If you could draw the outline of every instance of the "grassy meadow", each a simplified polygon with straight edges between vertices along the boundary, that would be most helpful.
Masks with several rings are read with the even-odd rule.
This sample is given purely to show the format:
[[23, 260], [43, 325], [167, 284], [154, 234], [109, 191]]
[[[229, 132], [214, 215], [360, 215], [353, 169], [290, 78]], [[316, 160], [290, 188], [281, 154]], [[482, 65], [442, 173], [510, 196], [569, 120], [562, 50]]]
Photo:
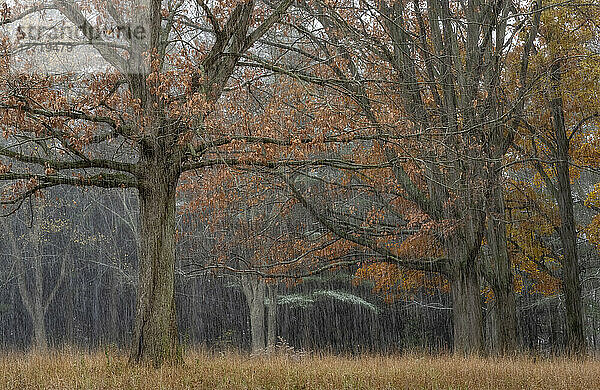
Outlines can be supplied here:
[[4, 353], [0, 358], [0, 389], [292, 389], [600, 389], [600, 360], [574, 361], [560, 358], [552, 360], [523, 357], [498, 359], [460, 358], [445, 356], [408, 355], [383, 357], [377, 356], [346, 357], [292, 354], [280, 354], [270, 357], [228, 353], [187, 352], [184, 365], [155, 368], [128, 365], [126, 355], [112, 352], [85, 353], [72, 351], [55, 351], [44, 353]]

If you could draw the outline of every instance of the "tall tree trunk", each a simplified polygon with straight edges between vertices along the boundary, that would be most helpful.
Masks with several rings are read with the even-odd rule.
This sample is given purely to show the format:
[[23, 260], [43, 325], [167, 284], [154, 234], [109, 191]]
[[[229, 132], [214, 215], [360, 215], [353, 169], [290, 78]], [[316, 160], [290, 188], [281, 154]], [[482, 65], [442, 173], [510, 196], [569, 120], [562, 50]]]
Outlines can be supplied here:
[[481, 354], [483, 347], [483, 338], [482, 329], [483, 319], [481, 309], [481, 297], [479, 279], [476, 268], [472, 262], [467, 261], [459, 264], [455, 264], [452, 270], [451, 282], [451, 293], [453, 304], [454, 353], [460, 355]]
[[182, 359], [178, 339], [175, 304], [174, 286], [175, 248], [175, 204], [176, 186], [179, 175], [178, 164], [173, 164], [165, 148], [153, 147], [153, 149], [142, 151], [139, 194], [140, 208], [139, 270], [138, 293], [132, 351], [130, 359], [136, 362], [147, 362], [159, 367], [164, 362], [178, 362]]
[[487, 241], [490, 252], [490, 263], [487, 270], [488, 280], [494, 293], [495, 301], [492, 307], [494, 320], [494, 338], [497, 342], [496, 347], [492, 352], [499, 354], [513, 353], [517, 349], [517, 328], [516, 303], [511, 266], [506, 244], [507, 240], [506, 231], [504, 205], [502, 186], [498, 185], [494, 188], [488, 201], [487, 230], [486, 228]]
[[565, 299], [568, 353], [583, 354], [586, 348], [584, 335], [583, 312], [581, 293], [581, 284], [579, 278], [579, 268], [577, 252], [577, 235], [575, 226], [569, 170], [569, 140], [566, 133], [562, 98], [560, 91], [561, 68], [559, 61], [554, 61], [551, 70], [551, 90], [550, 103], [557, 146], [556, 166], [557, 184], [555, 193], [560, 215], [560, 225], [559, 229], [563, 250], [563, 287]]

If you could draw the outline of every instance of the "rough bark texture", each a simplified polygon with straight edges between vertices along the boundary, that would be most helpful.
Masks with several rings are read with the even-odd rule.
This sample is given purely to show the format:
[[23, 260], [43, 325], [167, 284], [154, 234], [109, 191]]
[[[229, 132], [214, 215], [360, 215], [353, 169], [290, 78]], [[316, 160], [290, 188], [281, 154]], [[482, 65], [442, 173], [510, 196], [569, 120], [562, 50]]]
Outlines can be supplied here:
[[257, 353], [264, 352], [266, 348], [266, 337], [265, 310], [265, 301], [267, 289], [265, 282], [253, 277], [246, 276], [242, 278], [242, 288], [247, 300], [250, 314], [251, 342], [252, 353]]
[[252, 344], [252, 352], [256, 353], [264, 351], [266, 347], [265, 338], [265, 307], [264, 303], [258, 302], [258, 296], [253, 302], [250, 308], [250, 320], [251, 324]]
[[556, 168], [557, 182], [556, 195], [561, 223], [559, 229], [563, 250], [563, 287], [565, 298], [567, 337], [567, 347], [569, 353], [580, 354], [585, 353], [586, 348], [583, 325], [583, 312], [581, 294], [581, 286], [579, 278], [579, 268], [577, 252], [577, 238], [573, 210], [573, 202], [570, 182], [569, 167], [569, 141], [566, 133], [562, 100], [559, 90], [561, 69], [559, 61], [554, 61], [551, 72], [551, 89], [550, 104], [557, 147], [557, 159]]
[[493, 300], [488, 302], [486, 306], [487, 310], [484, 314], [484, 338], [486, 350], [486, 353], [492, 355], [500, 348], [498, 348], [497, 319], [497, 311], [495, 307], [497, 301]]
[[139, 192], [140, 210], [139, 275], [136, 315], [131, 360], [137, 362], [146, 362], [158, 366], [165, 362], [177, 362], [181, 360], [181, 352], [179, 346], [176, 319], [174, 292], [175, 240], [175, 193], [179, 172], [176, 164], [172, 164], [167, 152], [155, 146], [144, 150], [142, 154]]
[[483, 339], [482, 328], [483, 322], [479, 279], [476, 268], [472, 262], [464, 262], [454, 266], [451, 281], [451, 293], [453, 304], [454, 353], [460, 355], [465, 355], [480, 354], [483, 349]]
[[494, 320], [494, 338], [496, 342], [490, 350], [493, 354], [503, 354], [515, 352], [517, 345], [517, 328], [516, 303], [511, 266], [506, 244], [506, 226], [504, 220], [504, 204], [502, 186], [497, 186], [492, 192], [488, 204], [488, 210], [486, 232], [487, 242], [489, 249], [490, 261], [488, 265], [488, 281], [494, 293], [494, 302], [492, 306]]

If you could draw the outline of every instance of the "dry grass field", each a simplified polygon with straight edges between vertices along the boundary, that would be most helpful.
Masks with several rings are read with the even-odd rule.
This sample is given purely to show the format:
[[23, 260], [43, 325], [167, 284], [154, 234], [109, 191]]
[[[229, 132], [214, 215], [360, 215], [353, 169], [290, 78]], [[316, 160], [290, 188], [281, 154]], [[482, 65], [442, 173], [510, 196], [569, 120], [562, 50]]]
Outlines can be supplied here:
[[0, 358], [0, 389], [227, 389], [600, 389], [600, 360], [571, 361], [564, 359], [547, 360], [522, 357], [510, 359], [465, 359], [443, 356], [428, 356], [408, 355], [396, 357], [363, 356], [359, 357], [280, 355], [273, 357], [252, 357], [241, 354], [212, 354], [200, 352], [186, 353], [184, 365], [159, 368], [128, 366], [126, 357], [113, 352], [91, 354], [69, 351], [59, 351], [42, 354], [3, 354]]

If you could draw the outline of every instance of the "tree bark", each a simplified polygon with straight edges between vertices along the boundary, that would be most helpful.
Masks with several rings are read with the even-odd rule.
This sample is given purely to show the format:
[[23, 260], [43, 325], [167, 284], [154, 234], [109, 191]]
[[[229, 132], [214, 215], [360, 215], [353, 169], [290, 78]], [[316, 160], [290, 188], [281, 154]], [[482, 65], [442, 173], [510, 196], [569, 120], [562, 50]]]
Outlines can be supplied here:
[[516, 303], [511, 266], [506, 244], [507, 243], [503, 194], [502, 186], [498, 185], [492, 192], [488, 204], [487, 227], [486, 232], [490, 255], [490, 263], [488, 269], [488, 281], [494, 293], [495, 301], [492, 307], [494, 320], [494, 339], [498, 342], [490, 352], [497, 354], [513, 353], [517, 348], [517, 328]]
[[581, 295], [581, 284], [579, 278], [579, 268], [577, 252], [577, 235], [575, 226], [569, 170], [569, 140], [566, 133], [562, 97], [559, 90], [560, 86], [561, 69], [559, 61], [554, 61], [551, 70], [551, 90], [550, 103], [557, 146], [556, 167], [557, 182], [556, 195], [560, 218], [560, 225], [559, 229], [563, 250], [563, 287], [565, 298], [567, 337], [567, 353], [580, 354], [585, 353], [586, 347], [584, 333], [582, 300]]
[[497, 317], [497, 311], [495, 306], [498, 302], [494, 299], [486, 304], [486, 309], [484, 323], [485, 324], [484, 331], [484, 345], [486, 348], [486, 352], [491, 355], [495, 354], [495, 352], [499, 350], [498, 346]]
[[467, 261], [459, 264], [455, 264], [452, 271], [451, 284], [451, 294], [453, 302], [453, 315], [454, 353], [458, 355], [476, 355], [481, 353], [483, 349], [483, 338], [482, 329], [483, 319], [481, 309], [481, 297], [478, 273], [473, 263]]
[[250, 320], [251, 324], [252, 344], [252, 353], [259, 353], [264, 351], [266, 346], [265, 341], [265, 307], [264, 302], [259, 302], [260, 298], [256, 296], [250, 308]]
[[39, 302], [35, 302], [35, 307], [31, 314], [33, 326], [33, 346], [36, 351], [46, 351], [48, 346], [47, 342], [47, 338], [45, 322], [45, 311], [43, 305]]
[[142, 151], [139, 194], [140, 215], [139, 270], [138, 292], [131, 361], [150, 363], [157, 367], [166, 362], [180, 362], [182, 358], [178, 338], [176, 318], [174, 288], [175, 246], [175, 225], [176, 187], [179, 176], [179, 164], [170, 163], [168, 148], [153, 148]]
[[265, 335], [265, 310], [266, 284], [264, 281], [254, 277], [248, 276], [242, 276], [242, 288], [247, 300], [250, 314], [251, 342], [251, 347], [252, 353], [259, 353], [264, 352], [266, 348]]

